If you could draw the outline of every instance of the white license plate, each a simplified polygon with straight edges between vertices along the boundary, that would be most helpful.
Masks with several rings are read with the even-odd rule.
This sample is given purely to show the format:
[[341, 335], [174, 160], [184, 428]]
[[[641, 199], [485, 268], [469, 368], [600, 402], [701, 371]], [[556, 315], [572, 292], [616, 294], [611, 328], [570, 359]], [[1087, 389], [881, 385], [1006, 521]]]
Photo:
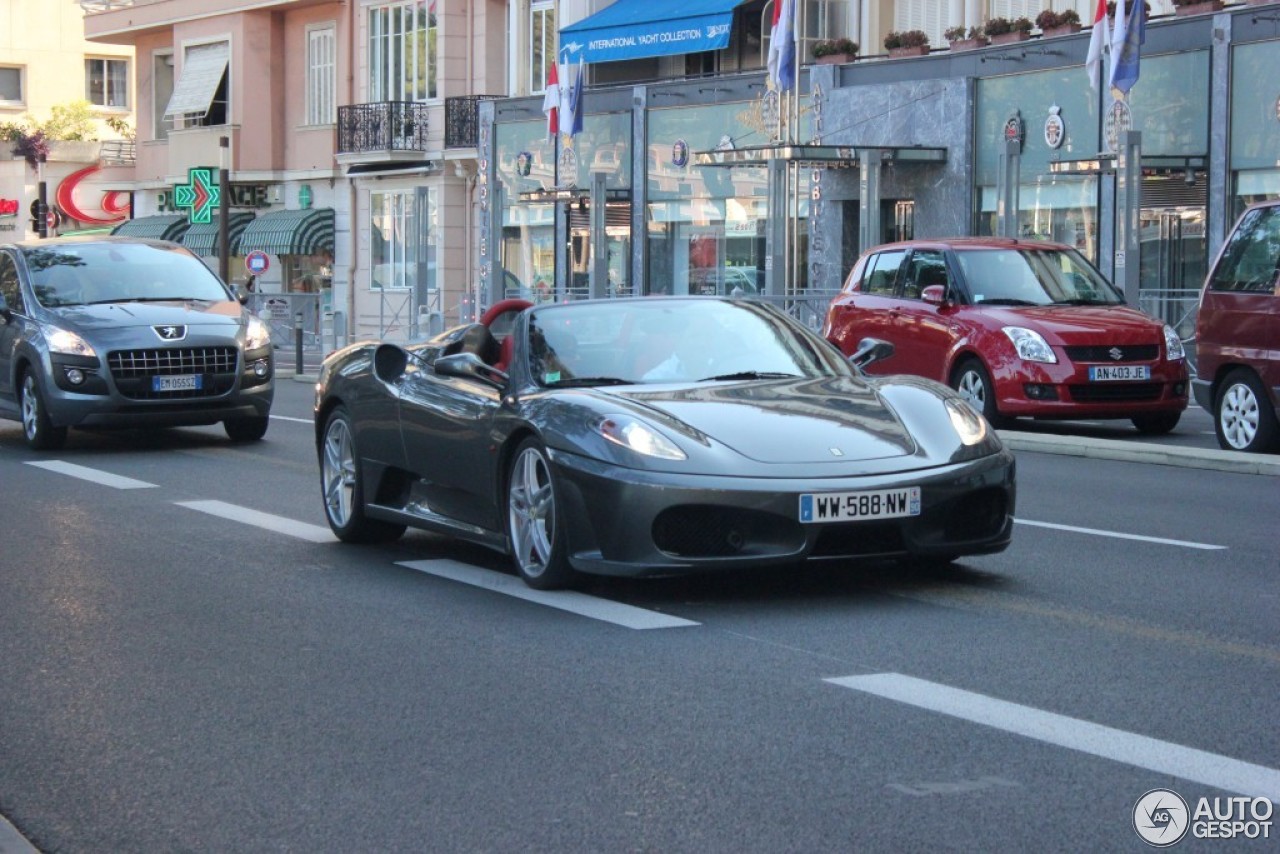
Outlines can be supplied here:
[[801, 494], [799, 505], [799, 520], [803, 523], [817, 522], [886, 519], [919, 515], [921, 511], [921, 493], [920, 486], [886, 490], [834, 493]]
[[1089, 381], [1134, 381], [1151, 379], [1150, 366], [1144, 365], [1125, 365], [1123, 366], [1090, 366], [1089, 371]]
[[202, 388], [202, 375], [174, 375], [172, 376], [154, 376], [152, 383], [152, 392], [168, 392], [198, 390]]

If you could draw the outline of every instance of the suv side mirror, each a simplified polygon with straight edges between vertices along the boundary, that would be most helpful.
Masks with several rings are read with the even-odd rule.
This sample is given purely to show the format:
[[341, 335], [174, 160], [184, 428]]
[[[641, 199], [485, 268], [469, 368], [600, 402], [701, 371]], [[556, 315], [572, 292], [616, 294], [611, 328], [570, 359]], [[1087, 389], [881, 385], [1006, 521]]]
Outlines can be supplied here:
[[946, 290], [944, 285], [929, 285], [924, 288], [921, 293], [922, 300], [927, 303], [940, 306], [946, 303]]

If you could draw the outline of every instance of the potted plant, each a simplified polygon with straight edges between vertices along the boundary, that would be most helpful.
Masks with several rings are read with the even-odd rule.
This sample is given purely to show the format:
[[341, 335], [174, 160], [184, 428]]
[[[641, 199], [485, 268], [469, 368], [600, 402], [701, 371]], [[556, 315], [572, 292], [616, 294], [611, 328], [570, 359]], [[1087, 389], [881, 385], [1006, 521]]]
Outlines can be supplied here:
[[950, 50], [955, 51], [969, 50], [984, 46], [989, 43], [982, 26], [974, 26], [966, 29], [962, 26], [953, 26], [945, 31], [945, 35], [948, 40]]
[[821, 40], [815, 43], [812, 49], [812, 53], [816, 61], [820, 64], [842, 64], [854, 61], [859, 49], [859, 45], [848, 38], [831, 39]]
[[1210, 13], [1220, 11], [1224, 4], [1219, 0], [1174, 0], [1175, 14], [1181, 16]]
[[891, 57], [921, 56], [929, 53], [929, 41], [928, 36], [923, 30], [910, 30], [900, 32], [892, 31], [885, 37], [884, 44]]
[[992, 44], [1000, 44], [1027, 40], [1034, 25], [1029, 18], [1022, 17], [1012, 20], [1002, 17], [995, 17], [986, 22], [984, 29]]
[[1081, 31], [1081, 21], [1079, 15], [1073, 8], [1061, 12], [1045, 9], [1037, 17], [1035, 23], [1045, 37], [1051, 37], [1075, 33]]

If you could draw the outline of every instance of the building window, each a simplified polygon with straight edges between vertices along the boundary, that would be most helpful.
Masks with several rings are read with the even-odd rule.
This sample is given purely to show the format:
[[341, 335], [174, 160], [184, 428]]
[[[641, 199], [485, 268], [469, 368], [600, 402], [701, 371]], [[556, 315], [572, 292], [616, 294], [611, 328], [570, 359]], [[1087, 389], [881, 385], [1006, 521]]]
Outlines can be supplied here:
[[370, 223], [371, 269], [370, 286], [374, 290], [412, 289], [416, 283], [417, 260], [417, 226], [413, 190], [389, 192], [371, 192], [370, 197]]
[[328, 24], [308, 30], [307, 37], [307, 105], [306, 124], [311, 125], [326, 125], [335, 123], [336, 53], [336, 32], [334, 24]]
[[369, 93], [371, 101], [421, 101], [437, 98], [437, 19], [434, 1], [411, 0], [372, 8], [368, 12], [369, 66], [370, 72]]
[[0, 66], [0, 103], [20, 105], [24, 103], [23, 82], [23, 71], [22, 67], [6, 66]]
[[166, 109], [173, 94], [175, 82], [174, 59], [172, 51], [152, 54], [152, 84], [153, 130], [152, 138], [156, 140], [166, 140], [174, 125], [173, 117], [166, 114]]
[[553, 0], [535, 0], [530, 7], [530, 88], [533, 93], [544, 92], [551, 65], [557, 61], [557, 38], [556, 13]]
[[128, 92], [129, 88], [128, 61], [122, 59], [86, 58], [85, 63], [86, 98], [91, 104], [101, 107], [125, 109], [129, 106]]

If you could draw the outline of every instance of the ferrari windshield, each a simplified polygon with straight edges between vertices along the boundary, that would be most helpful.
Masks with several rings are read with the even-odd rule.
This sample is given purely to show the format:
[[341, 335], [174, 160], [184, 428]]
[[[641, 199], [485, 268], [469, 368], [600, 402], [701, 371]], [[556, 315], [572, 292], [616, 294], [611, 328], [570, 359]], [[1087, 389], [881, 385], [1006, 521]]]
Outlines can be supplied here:
[[143, 243], [104, 242], [100, 243], [76, 243], [27, 249], [25, 253], [36, 298], [45, 307], [62, 307], [101, 303], [180, 300], [222, 301], [231, 297], [218, 279], [201, 261], [184, 249]]
[[690, 298], [644, 298], [561, 304], [539, 308], [530, 317], [527, 349], [530, 372], [537, 382], [546, 386], [603, 385], [627, 383], [686, 382], [828, 376], [850, 370], [837, 352], [816, 336], [765, 304], [748, 300]]
[[1015, 249], [993, 248], [974, 248], [957, 251], [956, 256], [974, 304], [1025, 306], [1060, 305], [1117, 305], [1123, 303], [1123, 297], [1109, 282], [1078, 253], [1073, 250], [1028, 247]]

